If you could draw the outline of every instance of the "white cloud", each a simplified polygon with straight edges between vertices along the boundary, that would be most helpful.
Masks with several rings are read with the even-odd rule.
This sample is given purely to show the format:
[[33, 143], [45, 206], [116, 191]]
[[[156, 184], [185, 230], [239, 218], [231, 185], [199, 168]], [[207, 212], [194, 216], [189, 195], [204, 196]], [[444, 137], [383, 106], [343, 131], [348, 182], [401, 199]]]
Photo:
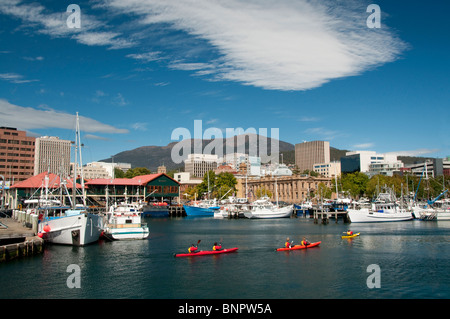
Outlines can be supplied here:
[[36, 32], [49, 35], [52, 37], [72, 37], [80, 43], [91, 46], [93, 45], [108, 46], [112, 49], [116, 49], [127, 48], [135, 45], [134, 41], [129, 39], [120, 38], [121, 33], [107, 31], [103, 30], [99, 32], [99, 29], [108, 29], [107, 23], [100, 21], [91, 15], [87, 14], [85, 9], [81, 8], [81, 29], [67, 27], [67, 19], [71, 13], [64, 12], [67, 7], [61, 6], [61, 12], [51, 12], [42, 5], [35, 3], [23, 3], [19, 0], [2, 0], [0, 3], [0, 13], [12, 16], [23, 20], [23, 27], [27, 27], [36, 30]]
[[137, 54], [128, 54], [126, 57], [132, 58], [138, 60], [145, 62], [150, 62], [159, 60], [163, 59], [160, 56], [161, 52], [157, 51], [155, 52], [149, 52]]
[[[0, 126], [15, 127], [22, 130], [44, 129], [53, 128], [68, 129], [73, 130], [75, 127], [76, 115], [57, 111], [47, 107], [41, 107], [41, 109], [37, 109], [30, 107], [25, 107], [12, 104], [3, 99], [0, 99]], [[80, 116], [80, 127], [81, 131], [91, 133], [95, 132], [102, 133], [128, 133], [127, 129], [116, 128], [110, 125], [102, 123], [96, 120], [82, 116]]]
[[411, 157], [419, 156], [419, 157], [424, 155], [436, 153], [440, 151], [440, 149], [433, 149], [421, 148], [421, 149], [405, 151], [401, 151], [389, 152], [386, 154], [392, 154], [400, 156], [413, 156]]
[[214, 75], [213, 79], [236, 81], [248, 85], [277, 90], [306, 90], [318, 87], [334, 79], [357, 75], [385, 63], [394, 61], [405, 48], [405, 44], [394, 36], [384, 23], [382, 29], [369, 29], [365, 23], [369, 14], [365, 11], [368, 4], [349, 0], [338, 4], [334, 1], [280, 0], [230, 0], [226, 1], [216, 0], [111, 0], [105, 3], [116, 12], [139, 16], [140, 25], [170, 24], [174, 29], [183, 31], [195, 38], [208, 42], [212, 51], [219, 53], [219, 57], [205, 62], [176, 61], [168, 65], [172, 68], [190, 71], [197, 75], [209, 76]]
[[35, 82], [39, 80], [30, 80], [24, 79], [24, 76], [14, 73], [1, 73], [0, 76], [0, 80], [4, 80], [9, 82], [17, 84]]
[[352, 146], [353, 149], [365, 149], [372, 148], [374, 147], [374, 143], [360, 143], [362, 144], [357, 144]]

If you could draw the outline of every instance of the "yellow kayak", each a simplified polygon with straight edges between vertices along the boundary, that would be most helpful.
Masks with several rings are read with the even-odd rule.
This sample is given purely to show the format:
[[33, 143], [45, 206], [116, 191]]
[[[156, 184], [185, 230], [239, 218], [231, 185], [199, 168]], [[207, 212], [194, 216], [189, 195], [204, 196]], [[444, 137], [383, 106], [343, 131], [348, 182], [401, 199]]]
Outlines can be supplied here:
[[356, 237], [360, 235], [360, 233], [358, 233], [351, 235], [346, 235], [340, 237], [342, 238], [352, 238]]

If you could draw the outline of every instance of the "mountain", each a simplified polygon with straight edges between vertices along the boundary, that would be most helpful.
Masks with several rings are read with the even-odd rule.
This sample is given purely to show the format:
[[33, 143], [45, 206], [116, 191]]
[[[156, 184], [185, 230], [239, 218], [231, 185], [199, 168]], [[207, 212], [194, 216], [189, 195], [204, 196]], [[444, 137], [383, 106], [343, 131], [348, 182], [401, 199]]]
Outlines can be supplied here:
[[[184, 168], [184, 163], [174, 163], [172, 160], [172, 148], [177, 147], [176, 151], [184, 147], [185, 152], [181, 152], [180, 158], [183, 160], [187, 158], [187, 154], [194, 153], [195, 146], [201, 146], [202, 151], [206, 147], [211, 150], [211, 154], [216, 154], [218, 149], [222, 148], [222, 154], [225, 154], [227, 145], [234, 145], [233, 152], [238, 152], [254, 154], [255, 152], [262, 157], [262, 160], [267, 158], [266, 154], [271, 154], [271, 150], [272, 142], [276, 143], [277, 139], [272, 139], [268, 137], [251, 134], [223, 139], [220, 143], [220, 140], [202, 140], [190, 139], [179, 142], [173, 142], [165, 146], [144, 146], [132, 150], [121, 152], [113, 156], [115, 163], [131, 163], [132, 168], [137, 167], [145, 167], [155, 172], [158, 166], [165, 165], [168, 171], [180, 168]], [[292, 160], [295, 147], [294, 145], [283, 141], [278, 141], [279, 148], [279, 152], [289, 154], [292, 152]], [[260, 146], [266, 146], [267, 150], [264, 154], [259, 154], [260, 150]], [[102, 162], [112, 162], [111, 158], [100, 160]], [[284, 158], [285, 163], [295, 162], [293, 161], [288, 161]], [[212, 147], [216, 145], [216, 149]]]

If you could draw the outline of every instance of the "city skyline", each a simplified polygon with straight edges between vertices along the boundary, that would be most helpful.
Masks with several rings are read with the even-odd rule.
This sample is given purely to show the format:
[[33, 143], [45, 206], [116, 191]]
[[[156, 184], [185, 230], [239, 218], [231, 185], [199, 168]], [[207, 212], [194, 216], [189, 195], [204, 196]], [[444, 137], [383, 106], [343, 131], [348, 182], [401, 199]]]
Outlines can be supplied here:
[[316, 2], [298, 1], [190, 1], [102, 1], [78, 1], [80, 29], [70, 23], [66, 4], [55, 1], [40, 2], [5, 0], [0, 5], [0, 44], [0, 126], [15, 127], [34, 136], [55, 136], [73, 141], [75, 132], [75, 113], [79, 111], [85, 162], [101, 160], [123, 151], [149, 145], [164, 146], [172, 142], [171, 135], [176, 128], [182, 127], [194, 132], [194, 120], [202, 120], [204, 129], [215, 127], [225, 132], [225, 128], [279, 128], [279, 139], [295, 145], [303, 141], [324, 140], [337, 149], [364, 150], [414, 156], [445, 157], [450, 155], [447, 127], [449, 120], [449, 24], [445, 14], [450, 8], [449, 3], [433, 1], [424, 8], [423, 2], [376, 1], [381, 10], [381, 28], [369, 28], [367, 20], [371, 13], [366, 10], [371, 1], [350, 1], [338, 5], [331, 1]]

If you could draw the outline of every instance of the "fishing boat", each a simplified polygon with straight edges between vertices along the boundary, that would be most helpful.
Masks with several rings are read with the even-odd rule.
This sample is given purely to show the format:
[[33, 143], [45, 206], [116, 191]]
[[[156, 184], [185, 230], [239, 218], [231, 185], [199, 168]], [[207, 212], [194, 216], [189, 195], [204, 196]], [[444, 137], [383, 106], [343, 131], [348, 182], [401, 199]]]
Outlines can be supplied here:
[[169, 217], [169, 208], [168, 203], [164, 202], [149, 202], [147, 205], [143, 206], [142, 211], [142, 216], [145, 217]]
[[216, 199], [212, 200], [193, 201], [188, 205], [183, 205], [185, 211], [187, 216], [198, 217], [214, 217], [214, 215], [215, 211], [219, 210], [220, 206], [218, 205]]
[[266, 219], [283, 218], [287, 218], [291, 216], [293, 212], [293, 205], [281, 207], [269, 201], [267, 197], [259, 199], [251, 203], [250, 210], [245, 212], [244, 213], [244, 217], [252, 219]]
[[353, 223], [383, 222], [390, 222], [407, 221], [413, 219], [413, 215], [409, 210], [399, 206], [396, 202], [395, 198], [391, 192], [387, 192], [385, 193], [380, 193], [375, 201], [372, 203], [370, 208], [366, 208], [354, 209], [350, 208], [347, 210], [349, 219]]
[[[84, 246], [98, 241], [101, 233], [102, 225], [102, 219], [100, 215], [89, 212], [86, 203], [86, 197], [82, 169], [81, 170], [81, 178], [82, 204], [77, 204], [77, 193], [76, 195], [77, 185], [74, 177], [72, 181], [72, 194], [71, 207], [65, 207], [61, 205], [51, 206], [49, 200], [36, 208], [39, 213], [38, 236], [44, 239], [47, 243], [80, 246]], [[81, 149], [79, 125], [79, 118], [77, 112], [76, 117], [76, 131], [74, 176], [77, 177], [77, 154], [80, 150], [80, 167], [82, 167], [81, 160]], [[45, 196], [47, 201], [48, 199], [48, 173], [45, 178], [46, 191]]]
[[109, 210], [106, 215], [106, 220], [104, 230], [104, 236], [109, 239], [114, 240], [123, 240], [146, 239], [149, 235], [149, 229], [147, 224], [142, 222], [141, 218], [142, 216], [142, 210], [139, 204], [123, 202], [119, 204], [115, 204], [109, 208]]

